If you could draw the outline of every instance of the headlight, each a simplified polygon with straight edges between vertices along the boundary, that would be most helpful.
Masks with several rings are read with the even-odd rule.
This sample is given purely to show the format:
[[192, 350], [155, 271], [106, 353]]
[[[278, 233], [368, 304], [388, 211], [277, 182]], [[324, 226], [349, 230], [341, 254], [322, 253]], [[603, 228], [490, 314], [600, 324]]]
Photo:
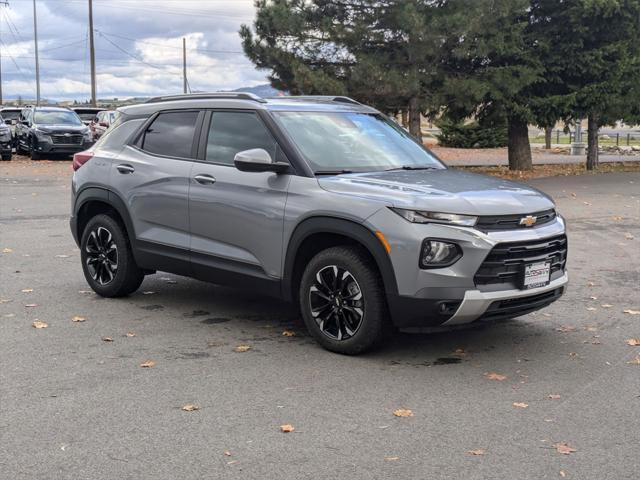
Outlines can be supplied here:
[[413, 210], [409, 210], [397, 208], [391, 208], [393, 211], [412, 223], [433, 223], [453, 225], [464, 226], [474, 226], [479, 218], [475, 216], [447, 213]]
[[48, 132], [42, 131], [36, 128], [36, 129], [33, 130], [36, 136], [39, 140], [43, 140], [46, 141], [50, 140], [50, 133]]
[[422, 244], [419, 262], [420, 268], [440, 268], [449, 266], [458, 261], [462, 256], [461, 248], [457, 244], [442, 240], [430, 239], [425, 239]]

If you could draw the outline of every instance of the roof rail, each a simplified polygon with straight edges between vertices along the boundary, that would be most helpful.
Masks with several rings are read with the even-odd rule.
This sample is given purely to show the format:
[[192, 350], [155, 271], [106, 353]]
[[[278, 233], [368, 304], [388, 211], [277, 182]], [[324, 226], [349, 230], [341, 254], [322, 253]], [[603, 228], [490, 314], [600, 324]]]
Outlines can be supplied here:
[[184, 94], [161, 96], [151, 98], [143, 103], [155, 103], [169, 101], [174, 101], [194, 99], [233, 99], [250, 100], [262, 103], [267, 103], [264, 99], [250, 92], [214, 92], [210, 93], [204, 93]]
[[275, 97], [274, 98], [292, 100], [300, 99], [301, 100], [321, 100], [359, 105], [361, 105], [361, 103], [349, 97], [345, 96], [341, 96], [325, 95], [327, 96], [319, 95], [302, 95], [298, 96]]

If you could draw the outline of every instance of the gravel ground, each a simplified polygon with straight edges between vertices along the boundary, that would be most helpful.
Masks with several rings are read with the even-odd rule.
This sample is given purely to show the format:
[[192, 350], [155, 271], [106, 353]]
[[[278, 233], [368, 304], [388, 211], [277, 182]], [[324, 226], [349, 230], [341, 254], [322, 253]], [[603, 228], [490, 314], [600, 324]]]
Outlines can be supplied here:
[[[8, 479], [338, 479], [636, 479], [640, 470], [640, 347], [626, 344], [631, 338], [640, 338], [640, 316], [623, 311], [640, 311], [640, 173], [589, 175], [535, 180], [530, 183], [552, 195], [569, 223], [571, 285], [566, 295], [548, 309], [518, 319], [476, 329], [431, 335], [396, 335], [383, 350], [359, 357], [344, 357], [324, 351], [306, 336], [294, 308], [279, 302], [161, 272], [146, 279], [139, 292], [125, 299], [101, 299], [89, 291], [79, 264], [79, 254], [68, 229], [70, 161], [0, 163], [0, 477]], [[411, 409], [413, 416], [395, 417], [396, 409]], [[200, 408], [189, 413], [180, 408], [190, 403]], [[252, 347], [242, 354], [233, 350], [240, 344]], [[296, 428], [292, 433], [280, 432], [285, 423]], [[35, 320], [49, 324], [45, 329], [33, 328]], [[152, 369], [139, 366], [146, 361], [156, 362]]]

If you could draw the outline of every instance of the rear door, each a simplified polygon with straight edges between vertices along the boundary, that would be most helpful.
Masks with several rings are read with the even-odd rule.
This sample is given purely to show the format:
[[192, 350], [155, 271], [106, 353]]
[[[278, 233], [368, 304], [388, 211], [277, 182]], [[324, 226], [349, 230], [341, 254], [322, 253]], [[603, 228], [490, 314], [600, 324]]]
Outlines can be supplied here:
[[189, 176], [196, 150], [203, 113], [198, 110], [172, 110], [158, 113], [148, 122], [134, 144], [126, 146], [111, 166], [111, 184], [116, 194], [125, 202], [134, 226], [137, 247], [145, 267], [189, 274], [189, 251], [190, 239], [188, 210]]
[[192, 263], [196, 276], [223, 283], [230, 284], [243, 279], [273, 280], [280, 277], [282, 254], [282, 239], [284, 211], [290, 175], [267, 172], [242, 172], [236, 169], [233, 162], [235, 154], [243, 150], [263, 148], [277, 161], [287, 161], [277, 142], [257, 112], [246, 110], [216, 110], [208, 113], [203, 128], [200, 160], [193, 164], [189, 197], [189, 216], [191, 227]]

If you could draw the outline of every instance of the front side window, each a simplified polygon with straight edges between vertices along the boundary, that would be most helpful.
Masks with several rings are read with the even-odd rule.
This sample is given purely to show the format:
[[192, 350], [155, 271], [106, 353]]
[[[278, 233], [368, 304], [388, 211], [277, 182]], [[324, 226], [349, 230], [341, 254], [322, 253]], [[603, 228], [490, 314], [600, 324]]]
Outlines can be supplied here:
[[274, 160], [281, 161], [279, 149], [275, 140], [255, 112], [234, 112], [220, 111], [213, 113], [211, 121], [207, 144], [206, 157], [207, 162], [233, 165], [235, 155], [241, 151], [260, 148], [266, 150]]
[[82, 122], [76, 113], [71, 111], [35, 111], [33, 122], [42, 125], [82, 125]]
[[318, 172], [339, 170], [358, 171], [377, 171], [404, 168], [445, 168], [443, 164], [427, 150], [414, 141], [407, 132], [381, 115], [352, 112], [283, 111], [274, 113], [275, 118], [289, 135], [314, 170]]
[[192, 158], [192, 149], [197, 120], [199, 112], [195, 111], [174, 111], [160, 113], [149, 127], [145, 131], [142, 143], [142, 149], [150, 153], [173, 157], [186, 158]]

